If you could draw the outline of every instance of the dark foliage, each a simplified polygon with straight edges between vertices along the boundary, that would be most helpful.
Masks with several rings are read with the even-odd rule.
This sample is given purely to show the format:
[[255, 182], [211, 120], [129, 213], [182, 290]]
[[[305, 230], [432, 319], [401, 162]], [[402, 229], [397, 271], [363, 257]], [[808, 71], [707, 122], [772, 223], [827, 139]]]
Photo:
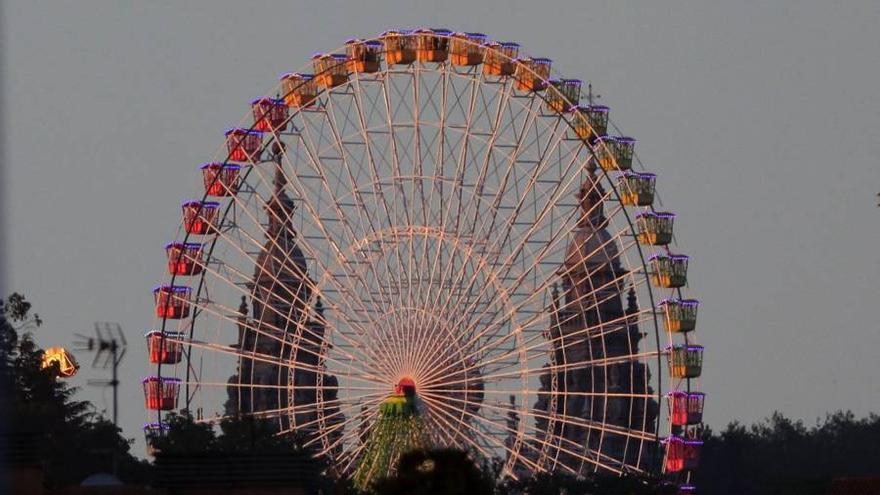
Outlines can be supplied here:
[[497, 482], [501, 467], [498, 462], [490, 463], [464, 451], [452, 449], [418, 450], [403, 455], [399, 460], [397, 472], [394, 476], [377, 480], [373, 485], [371, 492], [381, 495], [388, 494], [438, 494], [556, 495], [560, 494], [575, 495], [674, 495], [678, 489], [659, 480], [640, 477], [592, 474], [584, 478], [580, 478], [560, 473], [544, 473], [526, 479]]
[[211, 424], [196, 421], [192, 416], [184, 412], [180, 414], [171, 413], [164, 417], [163, 421], [168, 428], [165, 434], [151, 442], [153, 447], [159, 452], [167, 454], [195, 454], [199, 453], [226, 454], [263, 454], [300, 452], [314, 456], [314, 449], [303, 446], [303, 439], [295, 434], [278, 435], [277, 422], [246, 415], [226, 418], [221, 421], [219, 434]]
[[117, 471], [121, 480], [136, 482], [148, 477], [149, 465], [134, 458], [129, 452], [131, 441], [123, 438], [120, 429], [93, 411], [89, 403], [73, 400], [76, 389], [55, 378], [57, 370], [41, 369], [42, 351], [35, 343], [30, 332], [39, 328], [43, 322], [37, 314], [31, 314], [31, 305], [22, 295], [15, 293], [0, 303], [0, 411], [0, 423], [5, 429], [2, 434], [33, 435], [37, 441], [37, 455], [44, 465], [46, 482], [50, 487], [77, 484], [91, 473]]
[[676, 495], [677, 487], [667, 484], [660, 480], [635, 476], [604, 475], [595, 473], [583, 478], [576, 477], [558, 472], [554, 473], [542, 473], [527, 479], [516, 481], [508, 481], [499, 487], [498, 494], [554, 495], [562, 493], [574, 495]]
[[452, 449], [440, 449], [436, 450], [416, 450], [400, 456], [396, 476], [377, 480], [373, 486], [373, 491], [378, 494], [411, 494], [415, 495], [448, 494], [456, 494], [491, 495], [494, 490], [494, 476], [490, 467], [485, 463], [479, 468], [466, 452]]
[[707, 428], [701, 433], [705, 441], [702, 453], [702, 461], [696, 476], [696, 483], [703, 493], [727, 495], [797, 494], [801, 495], [824, 494], [833, 478], [846, 477], [880, 476], [880, 458], [877, 447], [880, 443], [880, 416], [875, 414], [857, 420], [851, 412], [838, 412], [828, 416], [809, 428], [800, 421], [793, 421], [776, 412], [765, 421], [748, 428], [738, 423], [731, 423], [721, 434], [714, 434]]
[[247, 480], [236, 478], [240, 473], [225, 473], [231, 483], [261, 483], [271, 481], [292, 483], [320, 490], [324, 493], [348, 493], [342, 485], [336, 488], [332, 479], [324, 474], [328, 468], [321, 459], [317, 458], [315, 449], [311, 446], [306, 447], [301, 437], [295, 434], [278, 435], [277, 423], [270, 420], [244, 416], [225, 418], [220, 423], [219, 434], [212, 425], [197, 421], [189, 414], [172, 414], [162, 419], [169, 427], [164, 435], [151, 441], [151, 445], [157, 452], [158, 479], [168, 478], [163, 466], [174, 467], [182, 461], [190, 466], [192, 479], [198, 479], [206, 475], [205, 469], [210, 469], [223, 462], [250, 465], [258, 461], [257, 467], [249, 471]]

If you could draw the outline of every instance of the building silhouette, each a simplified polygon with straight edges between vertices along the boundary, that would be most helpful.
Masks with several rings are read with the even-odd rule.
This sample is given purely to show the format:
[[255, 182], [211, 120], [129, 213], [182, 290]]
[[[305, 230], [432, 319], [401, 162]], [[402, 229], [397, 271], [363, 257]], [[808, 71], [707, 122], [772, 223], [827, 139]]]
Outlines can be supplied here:
[[[273, 183], [273, 193], [265, 207], [267, 219], [264, 243], [256, 260], [253, 277], [249, 285], [251, 310], [248, 316], [247, 297], [243, 296], [239, 310], [237, 347], [241, 356], [236, 374], [228, 380], [226, 414], [250, 414], [276, 419], [279, 431], [294, 428], [307, 438], [316, 436], [320, 430], [344, 421], [336, 404], [338, 385], [336, 377], [325, 372], [324, 358], [329, 344], [325, 338], [324, 309], [319, 296], [313, 298], [315, 284], [308, 274], [306, 258], [297, 242], [297, 232], [291, 223], [296, 204], [285, 191], [287, 182], [281, 167], [281, 158], [278, 152]], [[341, 435], [341, 431], [323, 436], [321, 444], [328, 448]]]

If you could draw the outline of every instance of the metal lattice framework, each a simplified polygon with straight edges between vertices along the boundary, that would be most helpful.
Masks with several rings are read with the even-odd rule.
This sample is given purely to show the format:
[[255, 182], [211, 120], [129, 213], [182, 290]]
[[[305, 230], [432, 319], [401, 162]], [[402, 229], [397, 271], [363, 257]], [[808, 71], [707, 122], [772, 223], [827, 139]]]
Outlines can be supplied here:
[[414, 381], [423, 425], [437, 446], [456, 446], [505, 461], [505, 474], [516, 477], [550, 469], [578, 475], [589, 471], [668, 473], [683, 481], [696, 461], [699, 445], [690, 435], [702, 412], [702, 395], [696, 392], [702, 349], [692, 343], [696, 301], [682, 298], [687, 258], [670, 254], [672, 215], [654, 211], [654, 175], [630, 170], [642, 164], [632, 153], [632, 139], [607, 136], [599, 105], [577, 106], [579, 81], [549, 79], [549, 61], [521, 56], [515, 44], [486, 43], [479, 35], [426, 30], [389, 32], [373, 40], [351, 40], [347, 54], [314, 57], [315, 78], [289, 75], [266, 97], [255, 101], [241, 128], [227, 132], [227, 145], [204, 170], [202, 198], [186, 203], [177, 243], [168, 244], [169, 266], [164, 285], [156, 289], [157, 330], [147, 335], [157, 375], [145, 381], [148, 407], [161, 422], [162, 411], [185, 407], [210, 423], [241, 413], [273, 420], [280, 434], [298, 431], [342, 473], [351, 475], [362, 460], [365, 432], [377, 421], [379, 406], [402, 378]]

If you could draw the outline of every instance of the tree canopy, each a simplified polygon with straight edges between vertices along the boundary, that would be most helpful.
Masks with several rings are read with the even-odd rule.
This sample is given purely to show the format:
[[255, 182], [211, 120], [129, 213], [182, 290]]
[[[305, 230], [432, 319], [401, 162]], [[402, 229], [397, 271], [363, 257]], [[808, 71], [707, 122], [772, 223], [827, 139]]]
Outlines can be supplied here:
[[95, 411], [88, 402], [74, 400], [75, 389], [57, 378], [57, 369], [41, 369], [43, 351], [35, 343], [33, 335], [44, 323], [37, 313], [31, 313], [31, 305], [22, 294], [14, 293], [0, 303], [0, 421], [1, 435], [33, 436], [36, 442], [37, 454], [44, 464], [46, 485], [55, 486], [78, 484], [86, 477], [97, 472], [115, 472], [123, 481], [142, 481], [147, 474], [149, 466], [133, 457], [130, 452], [131, 440], [121, 437], [121, 430]]
[[696, 474], [696, 483], [705, 493], [754, 495], [769, 494], [824, 494], [832, 479], [842, 477], [867, 477], [880, 475], [878, 448], [880, 444], [880, 416], [873, 414], [859, 420], [850, 412], [837, 411], [808, 428], [802, 421], [795, 421], [776, 413], [764, 421], [747, 427], [737, 422], [730, 423], [725, 430], [715, 435], [708, 427], [701, 432], [705, 442], [703, 447], [701, 465]]

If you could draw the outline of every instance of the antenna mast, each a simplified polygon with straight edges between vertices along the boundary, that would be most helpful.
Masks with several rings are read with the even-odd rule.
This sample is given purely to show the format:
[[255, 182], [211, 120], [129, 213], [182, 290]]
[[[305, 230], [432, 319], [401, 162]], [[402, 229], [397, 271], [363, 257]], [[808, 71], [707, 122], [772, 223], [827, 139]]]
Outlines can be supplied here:
[[92, 364], [93, 369], [112, 369], [111, 380], [102, 379], [86, 381], [88, 385], [105, 387], [110, 385], [113, 389], [113, 423], [118, 427], [118, 388], [119, 384], [118, 373], [118, 367], [126, 353], [127, 343], [120, 324], [107, 322], [95, 322], [95, 337], [90, 337], [80, 334], [76, 334], [79, 339], [75, 343], [77, 350], [96, 351]]

